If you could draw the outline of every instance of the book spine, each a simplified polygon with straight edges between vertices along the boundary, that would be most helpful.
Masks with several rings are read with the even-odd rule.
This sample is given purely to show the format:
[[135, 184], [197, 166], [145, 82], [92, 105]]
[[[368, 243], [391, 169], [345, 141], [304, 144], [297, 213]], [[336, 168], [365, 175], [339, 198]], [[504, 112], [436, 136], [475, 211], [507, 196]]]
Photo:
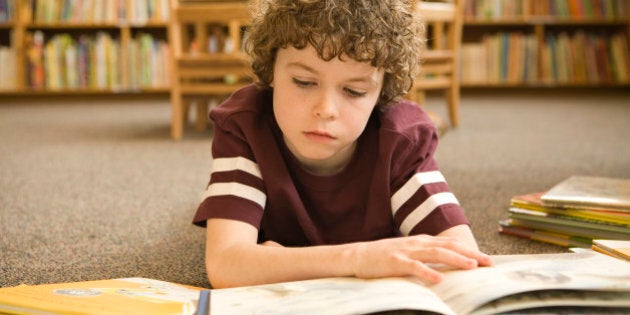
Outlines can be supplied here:
[[499, 233], [527, 239], [565, 247], [571, 247], [590, 248], [592, 244], [592, 240], [587, 238], [578, 237], [557, 233], [542, 231], [521, 227], [511, 226], [507, 223], [502, 223], [499, 228]]

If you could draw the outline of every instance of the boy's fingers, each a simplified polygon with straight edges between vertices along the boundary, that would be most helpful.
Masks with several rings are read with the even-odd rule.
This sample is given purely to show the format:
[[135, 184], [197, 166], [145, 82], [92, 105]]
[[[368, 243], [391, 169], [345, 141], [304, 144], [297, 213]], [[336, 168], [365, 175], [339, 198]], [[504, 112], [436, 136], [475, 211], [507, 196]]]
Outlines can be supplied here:
[[476, 267], [481, 264], [477, 259], [463, 255], [457, 252], [444, 248], [429, 248], [427, 249], [420, 250], [411, 254], [410, 257], [415, 260], [427, 263], [437, 263], [444, 264], [455, 267], [463, 269], [471, 269]]
[[409, 270], [406, 271], [405, 274], [409, 274], [417, 277], [422, 280], [427, 281], [431, 283], [438, 283], [442, 281], [443, 277], [442, 273], [434, 269], [419, 261], [411, 259], [406, 260], [407, 265], [406, 266]]
[[488, 266], [492, 264], [490, 256], [478, 250], [460, 242], [455, 239], [447, 237], [439, 237], [434, 239], [434, 244], [435, 248], [441, 248], [446, 249], [459, 254], [466, 257], [476, 260], [477, 264], [483, 266]]
[[490, 256], [484, 253], [480, 253], [480, 254], [477, 259], [479, 263], [479, 265], [484, 266], [491, 266], [492, 264], [492, 260]]

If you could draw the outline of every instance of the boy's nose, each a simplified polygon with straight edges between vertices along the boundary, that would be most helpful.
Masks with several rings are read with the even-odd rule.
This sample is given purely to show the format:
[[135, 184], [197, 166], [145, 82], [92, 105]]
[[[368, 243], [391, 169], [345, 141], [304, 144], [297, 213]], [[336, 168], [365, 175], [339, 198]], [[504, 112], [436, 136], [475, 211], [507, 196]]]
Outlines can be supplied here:
[[322, 95], [318, 101], [314, 108], [314, 114], [318, 117], [322, 119], [335, 119], [338, 115], [338, 101], [334, 93], [326, 92], [327, 93], [322, 93]]

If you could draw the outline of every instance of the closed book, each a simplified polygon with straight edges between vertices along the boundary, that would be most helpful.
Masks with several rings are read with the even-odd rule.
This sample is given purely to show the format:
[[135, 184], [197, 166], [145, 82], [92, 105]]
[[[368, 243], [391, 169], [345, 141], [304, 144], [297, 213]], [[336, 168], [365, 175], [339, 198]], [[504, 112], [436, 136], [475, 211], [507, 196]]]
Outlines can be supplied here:
[[607, 209], [619, 211], [630, 212], [630, 179], [602, 177], [588, 176], [573, 176], [554, 186], [545, 194], [540, 197], [545, 205], [559, 207], [567, 207], [585, 209]]

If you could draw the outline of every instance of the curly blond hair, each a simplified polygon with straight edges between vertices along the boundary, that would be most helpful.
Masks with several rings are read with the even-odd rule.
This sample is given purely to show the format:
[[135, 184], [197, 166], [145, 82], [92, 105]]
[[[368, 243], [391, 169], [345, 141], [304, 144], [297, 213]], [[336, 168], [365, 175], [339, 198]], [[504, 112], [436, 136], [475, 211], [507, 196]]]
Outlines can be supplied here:
[[273, 70], [277, 51], [290, 45], [298, 49], [302, 49], [309, 45], [315, 48], [319, 57], [326, 61], [347, 56], [359, 62], [368, 62], [373, 66], [384, 70], [383, 87], [378, 101], [379, 105], [391, 104], [401, 99], [410, 89], [417, 69], [420, 52], [423, 46], [421, 39], [422, 27], [413, 11], [413, 0], [271, 0], [263, 4], [248, 31], [245, 47], [252, 60], [252, 69], [257, 78], [258, 87], [269, 89], [273, 79]]

